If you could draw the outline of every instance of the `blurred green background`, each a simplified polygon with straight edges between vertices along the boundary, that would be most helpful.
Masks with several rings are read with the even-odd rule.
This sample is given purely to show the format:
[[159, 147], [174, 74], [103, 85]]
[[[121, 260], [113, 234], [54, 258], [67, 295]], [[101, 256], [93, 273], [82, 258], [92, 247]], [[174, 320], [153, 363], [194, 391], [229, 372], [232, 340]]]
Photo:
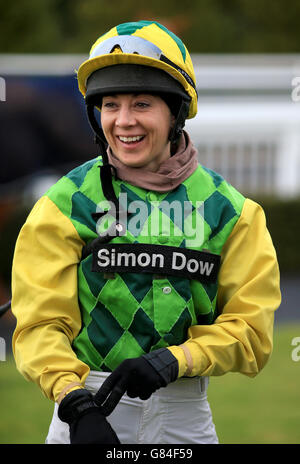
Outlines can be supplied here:
[[294, 53], [300, 50], [300, 33], [299, 28], [300, 6], [298, 0], [290, 0], [287, 4], [282, 0], [190, 0], [181, 1], [171, 0], [138, 0], [83, 0], [20, 0], [16, 2], [8, 2], [0, 0], [0, 53], [87, 53], [92, 42], [109, 28], [120, 23], [142, 19], [159, 21], [179, 35], [192, 53]]
[[[292, 0], [287, 3], [282, 0], [196, 0], [177, 1], [91, 0], [20, 0], [16, 2], [6, 2], [0, 0], [0, 54], [24, 54], [26, 62], [26, 54], [88, 54], [91, 44], [105, 31], [118, 23], [142, 19], [159, 21], [181, 37], [191, 53], [224, 55], [229, 54], [245, 54], [246, 59], [252, 54], [300, 54], [300, 1]], [[300, 224], [300, 198], [258, 197], [254, 199], [262, 204], [266, 212], [268, 225], [277, 251], [284, 282], [292, 283], [292, 297], [283, 289], [284, 307], [279, 309], [274, 332], [274, 351], [270, 361], [260, 375], [252, 380], [234, 373], [210, 380], [209, 397], [218, 435], [221, 443], [300, 443], [300, 403], [299, 396], [300, 374], [300, 361], [292, 354], [296, 348], [291, 342], [300, 335], [299, 299], [300, 253], [298, 235]], [[10, 338], [15, 322], [10, 312], [0, 320], [0, 335], [6, 342], [5, 360], [0, 357], [0, 443], [43, 443], [51, 419], [53, 404], [44, 398], [36, 386], [24, 380], [16, 369], [11, 355]], [[28, 204], [16, 204], [15, 192], [6, 197], [0, 181], [0, 246], [1, 254], [0, 277], [0, 303], [4, 303], [10, 294], [10, 268], [16, 236], [30, 208]], [[6, 130], [4, 124], [7, 119], [4, 103], [0, 102], [1, 117], [0, 138], [0, 152], [2, 167], [0, 174], [6, 187], [4, 147], [7, 142], [12, 152], [20, 150], [20, 171], [22, 171], [22, 136], [21, 147], [14, 148], [22, 127], [16, 118], [14, 134]], [[67, 163], [76, 162], [85, 142], [76, 140], [70, 150], [74, 157], [63, 161]], [[49, 106], [43, 107], [49, 121], [58, 118], [57, 108]], [[15, 86], [10, 92], [10, 100], [19, 98]], [[64, 151], [64, 141], [55, 135], [61, 146]], [[70, 115], [74, 110], [71, 105], [68, 110]], [[62, 120], [59, 124], [67, 125], [68, 121]], [[29, 100], [32, 107], [37, 103], [33, 100]], [[28, 125], [34, 125], [28, 116]], [[0, 76], [2, 75], [0, 56]]]

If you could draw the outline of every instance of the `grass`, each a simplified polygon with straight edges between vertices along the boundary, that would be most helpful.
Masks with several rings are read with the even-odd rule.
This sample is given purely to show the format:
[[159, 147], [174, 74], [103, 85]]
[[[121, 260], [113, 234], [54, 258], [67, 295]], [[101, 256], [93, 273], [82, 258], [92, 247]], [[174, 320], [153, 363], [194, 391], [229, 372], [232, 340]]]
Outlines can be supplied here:
[[[279, 444], [285, 444], [300, 443], [300, 399], [299, 395], [300, 377], [300, 362], [293, 361], [291, 354], [294, 348], [291, 343], [294, 337], [300, 337], [300, 323], [291, 325], [279, 325], [275, 327], [274, 340], [274, 351], [271, 359], [262, 372], [254, 380], [241, 375], [230, 373], [223, 377], [211, 377], [208, 395], [220, 443], [229, 444]], [[44, 442], [52, 415], [53, 404], [40, 393], [38, 387], [28, 382], [17, 372], [13, 359], [9, 358], [6, 362], [0, 362], [1, 375], [0, 390], [1, 417], [0, 426], [0, 444], [39, 444]]]
[[53, 403], [44, 397], [36, 385], [26, 381], [16, 369], [14, 361], [10, 356], [7, 361], [0, 363], [1, 374], [0, 391], [1, 416], [0, 427], [0, 444], [35, 444], [44, 443], [51, 418], [53, 409]]
[[292, 325], [276, 325], [274, 333], [274, 348], [272, 356], [268, 363], [258, 376], [251, 378], [234, 373], [229, 373], [224, 376], [211, 378], [208, 395], [218, 436], [221, 443], [230, 444], [300, 444], [300, 398], [299, 394], [300, 378], [300, 363], [292, 360], [292, 350], [296, 348], [291, 344], [294, 337], [300, 337], [300, 323]]

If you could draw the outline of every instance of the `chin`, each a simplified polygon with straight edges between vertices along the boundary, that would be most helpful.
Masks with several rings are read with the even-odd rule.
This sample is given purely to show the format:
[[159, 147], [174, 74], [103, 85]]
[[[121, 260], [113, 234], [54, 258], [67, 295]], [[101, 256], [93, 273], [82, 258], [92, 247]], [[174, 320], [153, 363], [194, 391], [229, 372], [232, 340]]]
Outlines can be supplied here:
[[122, 156], [118, 157], [121, 162], [125, 165], [129, 167], [134, 167], [141, 168], [147, 164], [148, 163], [144, 160], [140, 160], [134, 159], [134, 155], [129, 156], [131, 157], [125, 156], [124, 157]]

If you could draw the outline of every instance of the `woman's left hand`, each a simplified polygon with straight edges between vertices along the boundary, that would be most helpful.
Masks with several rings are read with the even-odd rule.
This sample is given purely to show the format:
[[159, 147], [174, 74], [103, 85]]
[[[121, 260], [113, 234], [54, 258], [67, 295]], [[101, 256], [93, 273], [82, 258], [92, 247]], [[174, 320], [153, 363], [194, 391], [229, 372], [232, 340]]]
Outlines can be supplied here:
[[100, 406], [103, 413], [107, 416], [114, 410], [124, 393], [127, 393], [128, 397], [134, 398], [138, 397], [143, 400], [147, 399], [158, 389], [162, 387], [166, 387], [169, 383], [176, 380], [178, 376], [178, 361], [168, 349], [162, 348], [137, 358], [127, 359], [122, 362], [104, 382], [94, 397], [96, 404]]

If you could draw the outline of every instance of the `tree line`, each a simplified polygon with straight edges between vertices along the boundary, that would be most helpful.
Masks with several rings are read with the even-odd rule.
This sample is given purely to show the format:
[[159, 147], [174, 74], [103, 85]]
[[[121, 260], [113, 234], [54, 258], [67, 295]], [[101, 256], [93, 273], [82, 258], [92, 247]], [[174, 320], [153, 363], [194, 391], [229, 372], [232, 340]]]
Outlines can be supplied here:
[[296, 0], [242, 0], [147, 0], [21, 0], [9, 2], [0, 0], [0, 53], [88, 53], [90, 45], [101, 35], [114, 25], [124, 22], [135, 21], [142, 19], [159, 21], [183, 39], [191, 53], [299, 53], [300, 49], [300, 2]]

